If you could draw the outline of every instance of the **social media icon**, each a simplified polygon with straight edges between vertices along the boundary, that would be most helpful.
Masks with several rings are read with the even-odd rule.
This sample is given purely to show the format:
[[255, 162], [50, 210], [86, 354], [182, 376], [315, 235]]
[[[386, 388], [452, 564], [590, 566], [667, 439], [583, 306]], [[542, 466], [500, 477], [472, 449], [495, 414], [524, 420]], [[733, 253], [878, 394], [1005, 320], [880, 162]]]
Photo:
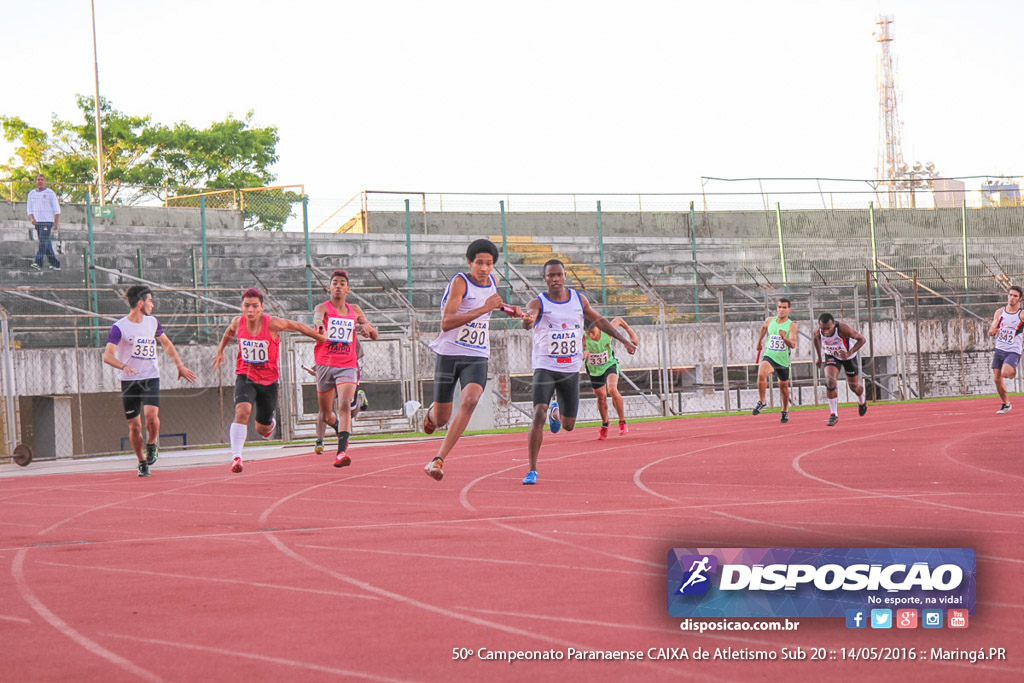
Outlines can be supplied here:
[[950, 609], [948, 612], [948, 628], [953, 629], [960, 629], [968, 627], [968, 611], [965, 609]]
[[918, 613], [916, 609], [899, 609], [896, 614], [896, 627], [900, 629], [913, 629], [918, 627]]
[[940, 629], [943, 627], [943, 614], [941, 609], [926, 609], [922, 611], [922, 624], [923, 628]]
[[867, 628], [867, 614], [866, 610], [860, 609], [846, 609], [846, 624], [847, 628]]
[[877, 629], [892, 629], [892, 610], [888, 609], [871, 609], [871, 627]]

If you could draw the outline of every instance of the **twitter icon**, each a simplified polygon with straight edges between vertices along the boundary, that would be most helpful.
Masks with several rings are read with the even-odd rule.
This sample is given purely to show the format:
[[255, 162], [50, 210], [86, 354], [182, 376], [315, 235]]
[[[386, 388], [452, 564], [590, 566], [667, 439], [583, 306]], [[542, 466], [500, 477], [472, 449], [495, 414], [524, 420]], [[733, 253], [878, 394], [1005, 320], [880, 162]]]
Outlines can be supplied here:
[[871, 609], [871, 627], [877, 629], [892, 629], [892, 611], [889, 609]]

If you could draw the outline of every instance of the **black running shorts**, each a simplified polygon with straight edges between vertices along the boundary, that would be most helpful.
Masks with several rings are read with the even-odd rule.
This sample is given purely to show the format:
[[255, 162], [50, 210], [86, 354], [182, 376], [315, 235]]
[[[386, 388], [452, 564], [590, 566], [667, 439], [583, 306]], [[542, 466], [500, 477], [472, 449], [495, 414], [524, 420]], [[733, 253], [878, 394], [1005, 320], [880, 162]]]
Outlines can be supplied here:
[[856, 377], [859, 373], [855, 359], [840, 359], [826, 354], [825, 357], [824, 365], [839, 368], [843, 368], [847, 377]]
[[149, 405], [159, 408], [159, 393], [160, 389], [159, 378], [151, 378], [142, 380], [122, 381], [121, 396], [126, 419], [131, 420], [140, 415], [144, 406]]
[[619, 372], [619, 367], [617, 362], [607, 368], [600, 376], [588, 375], [592, 389], [596, 390], [605, 387], [609, 376], [613, 374], [618, 376]]
[[452, 403], [456, 384], [461, 382], [461, 386], [464, 390], [468, 384], [475, 383], [485, 388], [487, 383], [488, 365], [488, 359], [483, 357], [438, 355], [436, 360], [433, 390], [433, 403]]
[[533, 405], [550, 405], [552, 396], [557, 394], [560, 416], [575, 418], [578, 413], [580, 376], [578, 372], [570, 373], [564, 373], [541, 369], [535, 369], [532, 384], [532, 399]]
[[247, 403], [253, 405], [255, 412], [255, 421], [264, 425], [270, 425], [273, 420], [278, 404], [278, 381], [268, 385], [258, 384], [252, 381], [245, 375], [236, 375], [236, 381], [234, 391], [234, 404]]
[[790, 377], [790, 367], [781, 365], [770, 358], [765, 357], [763, 360], [768, 362], [772, 367], [777, 377], [780, 382], [788, 382]]

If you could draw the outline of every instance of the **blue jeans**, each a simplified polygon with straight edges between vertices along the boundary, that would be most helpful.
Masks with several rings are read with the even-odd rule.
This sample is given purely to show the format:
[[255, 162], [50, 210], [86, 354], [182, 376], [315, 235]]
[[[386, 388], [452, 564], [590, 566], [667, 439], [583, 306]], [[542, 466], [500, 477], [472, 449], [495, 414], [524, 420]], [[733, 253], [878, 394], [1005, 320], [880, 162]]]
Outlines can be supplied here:
[[51, 239], [53, 224], [52, 222], [36, 222], [36, 228], [38, 239], [38, 249], [34, 259], [36, 265], [41, 267], [45, 256], [48, 259], [50, 265], [55, 268], [60, 268], [60, 262], [56, 257]]

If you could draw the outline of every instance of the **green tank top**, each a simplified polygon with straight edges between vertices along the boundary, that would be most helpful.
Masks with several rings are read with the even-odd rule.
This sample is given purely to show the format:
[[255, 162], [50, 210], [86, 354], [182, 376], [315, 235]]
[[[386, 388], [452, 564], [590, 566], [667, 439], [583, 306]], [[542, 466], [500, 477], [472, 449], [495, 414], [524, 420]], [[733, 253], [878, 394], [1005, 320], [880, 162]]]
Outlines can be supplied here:
[[589, 335], [585, 335], [585, 349], [589, 354], [586, 364], [587, 372], [592, 376], [601, 376], [606, 370], [617, 362], [612, 351], [613, 341], [610, 335], [602, 331], [599, 340], [595, 341], [591, 339]]
[[783, 325], [778, 322], [777, 317], [773, 317], [768, 327], [767, 341], [763, 355], [764, 358], [769, 358], [782, 367], [790, 367], [790, 349], [784, 342], [782, 338], [783, 335], [788, 337], [792, 320], [787, 320]]

